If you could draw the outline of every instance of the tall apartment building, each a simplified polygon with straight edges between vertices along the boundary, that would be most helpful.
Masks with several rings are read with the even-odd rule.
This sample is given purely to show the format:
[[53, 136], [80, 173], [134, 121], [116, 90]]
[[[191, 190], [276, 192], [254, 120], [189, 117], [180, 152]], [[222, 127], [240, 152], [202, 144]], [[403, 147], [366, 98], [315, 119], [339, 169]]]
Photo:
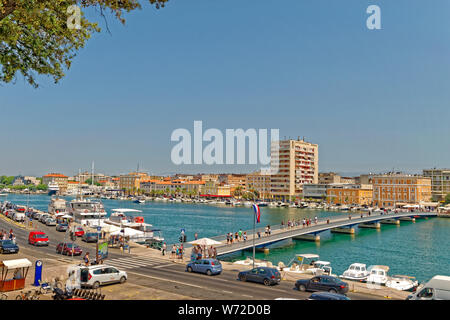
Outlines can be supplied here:
[[246, 184], [247, 190], [252, 190], [250, 189], [257, 191], [259, 194], [259, 198], [264, 199], [270, 199], [271, 195], [271, 177], [270, 173], [257, 171], [258, 172], [251, 173], [246, 175]]
[[427, 177], [431, 179], [432, 187], [432, 198], [436, 201], [440, 201], [444, 200], [446, 195], [450, 193], [450, 169], [427, 169], [423, 171], [423, 176]]
[[421, 202], [426, 202], [431, 200], [431, 178], [427, 178], [422, 176], [416, 176], [397, 173], [395, 174], [374, 175], [372, 179], [373, 187], [373, 204], [380, 207], [391, 207], [409, 204], [418, 204]]
[[[272, 142], [271, 149], [271, 165], [272, 169], [278, 167], [278, 172], [271, 175], [271, 193], [274, 199], [278, 199], [284, 201], [289, 201], [294, 196], [300, 196], [302, 193], [302, 188], [304, 184], [318, 183], [318, 145], [307, 142], [299, 139], [300, 140], [287, 140]], [[277, 158], [275, 150], [278, 145], [279, 151]]]

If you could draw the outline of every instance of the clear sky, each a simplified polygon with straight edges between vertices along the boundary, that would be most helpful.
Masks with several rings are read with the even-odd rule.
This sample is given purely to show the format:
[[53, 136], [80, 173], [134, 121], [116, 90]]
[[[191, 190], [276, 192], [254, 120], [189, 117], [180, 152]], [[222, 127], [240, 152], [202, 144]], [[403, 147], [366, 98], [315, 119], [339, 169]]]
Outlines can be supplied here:
[[[65, 78], [57, 85], [41, 76], [39, 89], [33, 89], [19, 77], [15, 84], [0, 85], [1, 139], [0, 174], [23, 174], [40, 175], [54, 171], [72, 175], [80, 168], [88, 170], [93, 160], [99, 172], [118, 174], [134, 170], [139, 161], [141, 169], [157, 174], [180, 172], [249, 172], [250, 166], [174, 166], [170, 160], [170, 151], [175, 144], [169, 140], [175, 128], [193, 129], [193, 120], [202, 120], [205, 128], [279, 128], [281, 137], [305, 137], [308, 141], [319, 144], [320, 171], [336, 171], [344, 173], [373, 172], [395, 169], [414, 172], [429, 167], [450, 167], [450, 2], [446, 0], [398, 0], [392, 1], [368, 0], [259, 0], [237, 1], [202, 0], [171, 0], [164, 9], [154, 10], [145, 3], [143, 10], [126, 15], [128, 23], [124, 27], [109, 17], [110, 35], [105, 31], [94, 36], [75, 59]], [[371, 3], [381, 7], [382, 30], [368, 30], [366, 9]]]

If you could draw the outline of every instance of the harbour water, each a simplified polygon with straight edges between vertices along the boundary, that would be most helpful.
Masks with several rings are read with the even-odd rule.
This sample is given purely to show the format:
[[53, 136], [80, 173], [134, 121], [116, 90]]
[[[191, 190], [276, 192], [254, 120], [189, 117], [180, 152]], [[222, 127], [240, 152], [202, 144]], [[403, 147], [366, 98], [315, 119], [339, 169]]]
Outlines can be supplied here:
[[[369, 266], [376, 264], [387, 265], [391, 268], [389, 274], [404, 274], [414, 276], [421, 282], [429, 279], [436, 274], [450, 275], [450, 251], [448, 247], [450, 240], [450, 219], [440, 218], [418, 219], [415, 223], [402, 221], [401, 226], [391, 225], [382, 225], [381, 230], [369, 229], [356, 229], [356, 235], [321, 233], [321, 242], [293, 241], [292, 246], [276, 249], [271, 249], [268, 255], [257, 251], [257, 258], [270, 260], [275, 264], [282, 260], [286, 265], [296, 253], [318, 253], [321, 260], [330, 261], [335, 274], [341, 274], [351, 263], [358, 262], [365, 263]], [[109, 216], [112, 208], [130, 208], [142, 210], [146, 221], [161, 229], [167, 243], [176, 243], [182, 228], [186, 229], [187, 241], [193, 240], [195, 232], [200, 237], [210, 237], [240, 230], [247, 230], [253, 227], [253, 212], [251, 208], [242, 207], [217, 206], [202, 204], [153, 202], [135, 204], [130, 201], [108, 200], [102, 199]], [[278, 225], [283, 220], [332, 216], [342, 214], [342, 212], [337, 212], [291, 208], [273, 208], [263, 207], [261, 215], [261, 222], [257, 227], [262, 228], [268, 225]], [[46, 211], [51, 197], [44, 195], [27, 195], [9, 194], [7, 200], [17, 204], [26, 205], [29, 198], [29, 206]], [[244, 259], [252, 254], [249, 250], [234, 259]]]

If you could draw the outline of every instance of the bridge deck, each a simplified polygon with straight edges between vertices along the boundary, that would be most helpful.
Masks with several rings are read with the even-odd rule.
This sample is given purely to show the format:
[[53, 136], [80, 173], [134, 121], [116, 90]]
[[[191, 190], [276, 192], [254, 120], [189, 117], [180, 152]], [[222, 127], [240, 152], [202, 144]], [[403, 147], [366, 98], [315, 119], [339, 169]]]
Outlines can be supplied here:
[[[247, 241], [232, 242], [234, 243], [226, 245], [226, 234], [211, 238], [222, 243], [216, 246], [218, 256], [227, 254], [253, 247], [253, 239], [255, 236], [255, 246], [260, 247], [298, 236], [318, 233], [335, 228], [342, 227], [350, 227], [362, 223], [373, 223], [388, 219], [395, 219], [405, 217], [436, 217], [438, 213], [432, 212], [402, 212], [400, 213], [391, 213], [387, 214], [373, 213], [370, 216], [365, 212], [362, 219], [360, 213], [351, 213], [347, 215], [342, 215], [334, 218], [319, 218], [317, 224], [313, 223], [309, 227], [298, 226], [290, 227], [278, 225], [271, 228], [271, 235], [267, 236], [262, 232], [260, 237], [256, 236], [259, 229], [261, 231], [261, 226], [257, 225], [256, 234], [253, 234], [253, 230], [247, 230]], [[191, 248], [186, 248], [186, 253], [190, 255]], [[330, 219], [328, 224], [327, 219]], [[262, 229], [266, 227], [264, 225]]]

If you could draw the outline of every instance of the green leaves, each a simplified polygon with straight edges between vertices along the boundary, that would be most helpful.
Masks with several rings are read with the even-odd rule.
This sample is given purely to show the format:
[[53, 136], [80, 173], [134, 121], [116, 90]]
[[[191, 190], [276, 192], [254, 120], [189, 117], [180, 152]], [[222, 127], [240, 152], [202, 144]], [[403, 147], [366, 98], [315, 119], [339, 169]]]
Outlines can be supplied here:
[[[53, 78], [55, 84], [65, 75], [64, 70], [70, 68], [72, 60], [76, 55], [77, 50], [83, 47], [94, 32], [101, 32], [97, 23], [88, 21], [83, 14], [83, 8], [96, 7], [103, 18], [106, 9], [124, 24], [123, 13], [142, 8], [139, 0], [83, 0], [79, 1], [73, 0], [0, 0], [0, 82], [8, 83], [14, 80], [19, 72], [33, 87], [38, 87], [36, 75], [47, 75]], [[67, 9], [70, 5], [77, 5], [81, 8], [80, 29], [69, 29], [67, 25], [68, 18]], [[147, 0], [158, 8], [169, 0]]]

